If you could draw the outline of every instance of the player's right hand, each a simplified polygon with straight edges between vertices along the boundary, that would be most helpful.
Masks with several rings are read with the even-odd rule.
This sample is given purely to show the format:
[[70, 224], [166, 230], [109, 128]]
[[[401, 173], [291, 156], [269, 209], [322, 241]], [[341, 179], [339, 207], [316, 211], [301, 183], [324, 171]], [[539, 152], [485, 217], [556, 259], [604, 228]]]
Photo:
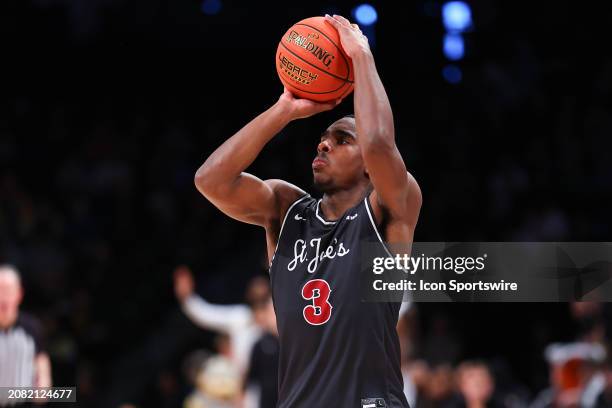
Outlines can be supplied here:
[[341, 102], [341, 99], [326, 103], [322, 103], [309, 100], [296, 98], [291, 92], [284, 88], [284, 92], [280, 97], [278, 103], [284, 107], [290, 116], [290, 120], [307, 118], [321, 112], [331, 110]]
[[173, 277], [174, 279], [174, 289], [177, 299], [181, 302], [185, 301], [187, 298], [193, 294], [195, 286], [193, 276], [191, 271], [188, 266], [183, 265], [179, 265], [174, 271]]

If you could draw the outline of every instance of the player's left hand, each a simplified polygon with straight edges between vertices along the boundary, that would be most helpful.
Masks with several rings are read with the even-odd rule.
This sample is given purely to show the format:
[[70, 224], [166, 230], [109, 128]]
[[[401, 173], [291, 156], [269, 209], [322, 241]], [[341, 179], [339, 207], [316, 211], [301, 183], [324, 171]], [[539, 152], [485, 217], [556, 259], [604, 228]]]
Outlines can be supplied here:
[[341, 44], [345, 52], [351, 59], [360, 52], [364, 52], [371, 53], [368, 40], [357, 24], [351, 24], [349, 20], [342, 16], [338, 15], [330, 16], [326, 14], [325, 17], [326, 21], [334, 27], [339, 33]]

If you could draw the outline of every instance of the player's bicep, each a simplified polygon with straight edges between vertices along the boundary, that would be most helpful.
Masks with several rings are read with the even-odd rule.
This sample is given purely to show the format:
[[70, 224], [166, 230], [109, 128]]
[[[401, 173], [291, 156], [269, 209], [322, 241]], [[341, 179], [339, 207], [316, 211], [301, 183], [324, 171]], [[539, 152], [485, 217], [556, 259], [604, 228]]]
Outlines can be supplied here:
[[275, 217], [278, 210], [278, 204], [275, 192], [271, 185], [251, 174], [243, 172], [235, 181], [229, 184], [218, 186], [213, 190], [201, 191], [204, 196], [214, 205], [225, 214], [237, 220], [248, 223], [262, 226], [266, 226], [270, 219]]

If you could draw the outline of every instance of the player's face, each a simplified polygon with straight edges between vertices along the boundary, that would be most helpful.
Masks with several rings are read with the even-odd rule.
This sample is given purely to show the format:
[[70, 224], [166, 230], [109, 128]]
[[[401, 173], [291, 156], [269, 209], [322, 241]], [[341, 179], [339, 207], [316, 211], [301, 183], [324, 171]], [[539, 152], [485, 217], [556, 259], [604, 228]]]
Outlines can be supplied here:
[[331, 125], [321, 134], [320, 141], [317, 147], [317, 155], [312, 164], [315, 185], [324, 192], [351, 188], [365, 177], [366, 173], [358, 143], [354, 118], [342, 118]]

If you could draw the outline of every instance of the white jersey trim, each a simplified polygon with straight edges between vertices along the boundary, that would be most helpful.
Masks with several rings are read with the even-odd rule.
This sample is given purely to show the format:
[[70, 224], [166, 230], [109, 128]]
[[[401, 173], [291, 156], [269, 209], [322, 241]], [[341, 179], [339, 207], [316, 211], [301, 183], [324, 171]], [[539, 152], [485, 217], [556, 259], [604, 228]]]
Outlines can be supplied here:
[[290, 213], [294, 206], [305, 199], [310, 197], [310, 194], [306, 194], [292, 203], [288, 209], [284, 217], [279, 233], [276, 246], [271, 260], [270, 261], [269, 267], [268, 269], [268, 273], [270, 273], [271, 267], [275, 257], [281, 238], [283, 229], [286, 222]]
[[316, 207], [315, 214], [318, 219], [325, 225], [333, 225], [337, 222], [335, 221], [327, 221], [320, 216], [319, 213], [319, 207], [322, 200], [323, 199], [319, 199], [317, 202]]
[[[373, 228], [382, 246], [388, 255], [392, 258], [394, 257], [381, 237], [377, 226], [374, 220], [372, 213], [370, 209], [369, 196], [364, 199], [366, 209]], [[410, 294], [408, 300], [404, 299], [401, 306], [399, 315], [401, 316], [407, 312], [410, 308], [412, 302]], [[405, 270], [404, 268], [404, 272], [408, 272]], [[404, 304], [406, 306], [404, 309]]]
[[365, 196], [367, 197], [364, 200], [366, 209], [370, 220], [374, 230], [380, 242], [387, 253], [390, 257], [394, 257], [393, 256], [389, 250], [381, 237], [371, 211], [370, 208], [369, 200], [369, 196]]

